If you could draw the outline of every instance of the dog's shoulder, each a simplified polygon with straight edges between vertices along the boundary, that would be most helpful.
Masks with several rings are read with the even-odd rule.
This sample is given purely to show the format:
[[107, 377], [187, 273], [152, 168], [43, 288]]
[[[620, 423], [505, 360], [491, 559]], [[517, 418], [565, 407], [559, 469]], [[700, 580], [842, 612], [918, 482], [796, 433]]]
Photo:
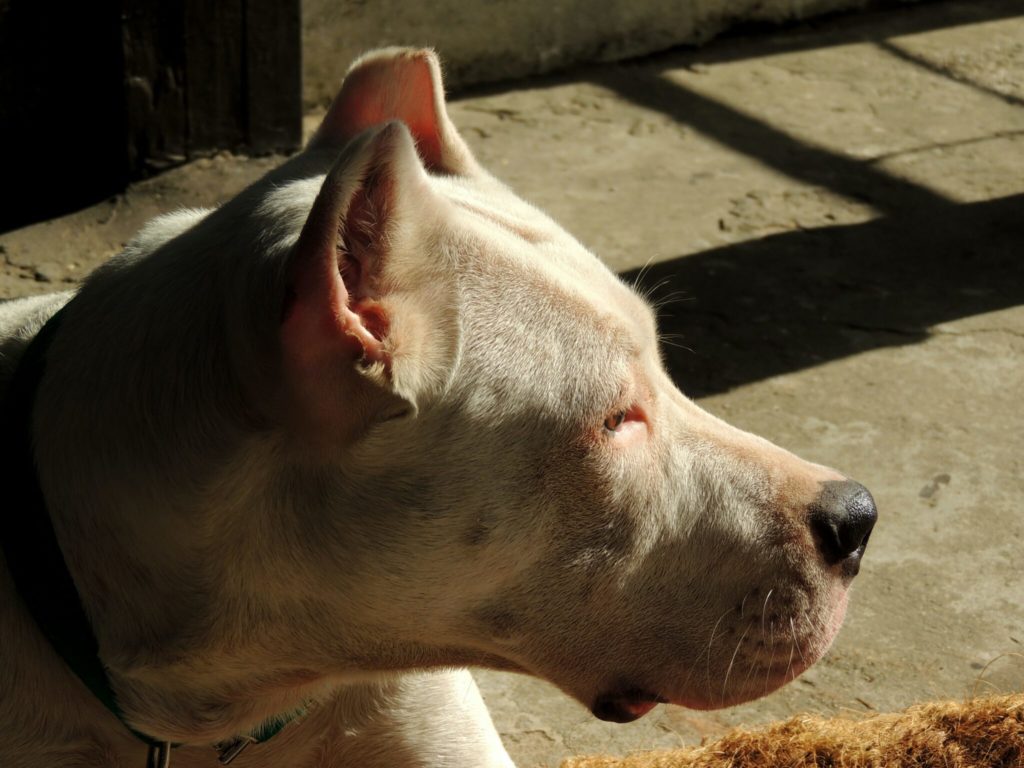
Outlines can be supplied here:
[[[0, 398], [5, 393], [7, 384], [25, 349], [43, 325], [75, 295], [74, 290], [59, 292], [0, 301]], [[129, 261], [145, 257], [167, 242], [196, 224], [208, 214], [210, 210], [194, 208], [180, 210], [156, 217], [146, 224], [125, 247], [121, 255]]]
[[59, 310], [73, 295], [73, 291], [27, 297], [0, 302], [0, 398], [4, 395], [7, 385], [22, 354], [32, 339], [49, 318]]
[[124, 253], [139, 257], [147, 255], [195, 225], [210, 213], [210, 209], [200, 208], [183, 208], [172, 212], [160, 215], [152, 219], [126, 244]]

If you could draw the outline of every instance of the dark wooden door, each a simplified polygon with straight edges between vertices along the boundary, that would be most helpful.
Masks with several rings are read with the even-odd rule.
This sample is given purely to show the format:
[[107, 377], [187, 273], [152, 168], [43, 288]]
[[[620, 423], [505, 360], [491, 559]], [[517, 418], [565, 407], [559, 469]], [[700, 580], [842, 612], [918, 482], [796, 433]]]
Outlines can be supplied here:
[[221, 148], [256, 153], [294, 150], [301, 140], [301, 69], [299, 0], [0, 0], [0, 177], [4, 190], [0, 204], [0, 232], [98, 201], [124, 188], [127, 182]]

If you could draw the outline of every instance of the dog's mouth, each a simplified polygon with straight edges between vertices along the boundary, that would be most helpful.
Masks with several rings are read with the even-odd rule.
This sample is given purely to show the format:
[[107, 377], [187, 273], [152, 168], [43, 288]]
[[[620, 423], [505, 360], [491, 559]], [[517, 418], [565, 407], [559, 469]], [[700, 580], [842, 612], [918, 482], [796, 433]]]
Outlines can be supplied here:
[[695, 710], [715, 710], [747, 702], [768, 694], [795, 678], [811, 664], [791, 660], [783, 666], [768, 664], [765, 671], [758, 673], [759, 680], [756, 686], [729, 691], [723, 690], [719, 696], [709, 692], [707, 696], [691, 695], [666, 697], [648, 690], [637, 688], [603, 693], [596, 698], [590, 708], [593, 715], [599, 719], [607, 722], [628, 723], [635, 721], [647, 714], [659, 704], [669, 703]]
[[[628, 723], [639, 719], [664, 702], [695, 710], [713, 710], [737, 705], [765, 696], [791, 681], [813, 665], [824, 655], [839, 630], [846, 608], [845, 589], [837, 598], [824, 627], [815, 625], [812, 633], [796, 631], [792, 622], [782, 622], [779, 626], [787, 626], [792, 633], [787, 637], [780, 628], [776, 639], [771, 632], [761, 643], [750, 638], [746, 645], [738, 645], [723, 675], [716, 672], [714, 682], [710, 677], [705, 691], [703, 684], [686, 690], [670, 684], [659, 685], [657, 690], [638, 685], [635, 677], [611, 686], [595, 698], [590, 705], [591, 713], [600, 720], [617, 723]], [[729, 675], [734, 668], [748, 671], [744, 674]]]
[[595, 717], [607, 722], [624, 723], [632, 722], [640, 718], [649, 712], [659, 703], [667, 703], [668, 699], [648, 691], [637, 689], [601, 694], [593, 703], [591, 710]]

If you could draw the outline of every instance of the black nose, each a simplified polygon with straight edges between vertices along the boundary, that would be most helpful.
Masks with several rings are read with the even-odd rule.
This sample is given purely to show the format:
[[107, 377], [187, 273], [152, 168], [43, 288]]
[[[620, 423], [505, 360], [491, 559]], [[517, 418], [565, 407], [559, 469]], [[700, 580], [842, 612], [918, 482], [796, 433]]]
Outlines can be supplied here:
[[852, 578], [859, 570], [860, 561], [877, 518], [877, 510], [870, 492], [863, 486], [851, 480], [826, 482], [818, 498], [810, 508], [810, 527], [820, 550], [829, 565], [841, 565], [844, 575]]

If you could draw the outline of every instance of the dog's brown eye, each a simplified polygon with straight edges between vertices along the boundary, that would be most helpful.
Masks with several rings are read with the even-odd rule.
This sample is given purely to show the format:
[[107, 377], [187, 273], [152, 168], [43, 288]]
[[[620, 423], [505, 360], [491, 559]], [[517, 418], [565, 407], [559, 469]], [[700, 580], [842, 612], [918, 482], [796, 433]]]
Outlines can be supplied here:
[[606, 418], [604, 424], [604, 428], [610, 432], [616, 432], [626, 419], [626, 411], [620, 411]]

